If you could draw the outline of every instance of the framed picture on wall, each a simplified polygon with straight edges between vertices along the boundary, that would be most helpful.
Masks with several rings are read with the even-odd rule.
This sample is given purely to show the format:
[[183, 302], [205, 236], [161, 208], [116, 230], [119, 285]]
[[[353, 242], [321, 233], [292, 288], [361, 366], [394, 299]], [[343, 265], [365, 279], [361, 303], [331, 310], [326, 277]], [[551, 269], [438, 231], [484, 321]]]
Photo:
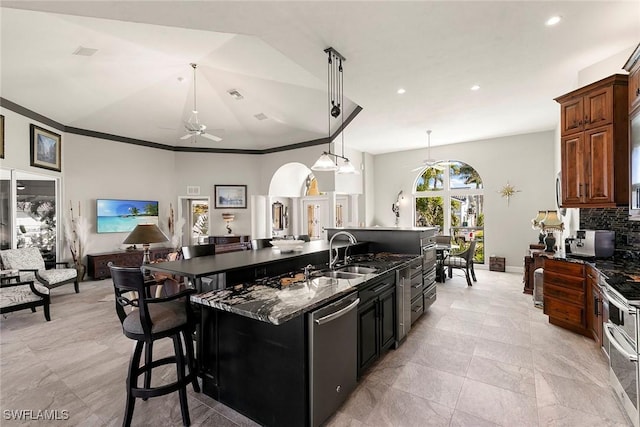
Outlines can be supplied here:
[[60, 135], [30, 123], [30, 144], [31, 166], [33, 166], [61, 172], [61, 137]]
[[0, 114], [0, 158], [4, 159], [5, 157], [5, 151], [4, 122], [4, 116]]
[[214, 205], [216, 209], [229, 208], [247, 208], [247, 185], [214, 185], [215, 195], [215, 203]]

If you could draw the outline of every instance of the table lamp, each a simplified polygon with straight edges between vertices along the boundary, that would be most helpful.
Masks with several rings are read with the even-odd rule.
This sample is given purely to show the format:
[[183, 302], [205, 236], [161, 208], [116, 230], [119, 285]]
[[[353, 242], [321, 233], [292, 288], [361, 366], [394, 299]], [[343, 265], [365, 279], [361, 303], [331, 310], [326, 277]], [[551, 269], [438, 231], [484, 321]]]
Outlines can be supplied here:
[[564, 229], [564, 225], [557, 213], [557, 211], [548, 211], [544, 219], [540, 223], [542, 231], [547, 233], [547, 236], [543, 239], [546, 246], [545, 252], [555, 252], [554, 247], [556, 240], [553, 234], [553, 230], [560, 230], [560, 231]]
[[235, 218], [235, 215], [230, 213], [222, 213], [222, 217], [223, 219], [226, 223], [226, 227], [228, 231], [228, 235], [232, 233], [232, 229], [230, 227], [230, 222], [233, 222]]
[[538, 229], [540, 230], [539, 237], [539, 244], [543, 244], [544, 242], [545, 235], [542, 231], [542, 227], [540, 223], [546, 217], [547, 211], [543, 210], [539, 210], [537, 216], [533, 219], [531, 221], [533, 230]]
[[[151, 243], [159, 243], [169, 241], [168, 237], [154, 224], [138, 224], [122, 243], [127, 244], [142, 244], [144, 252], [143, 259], [143, 264], [150, 264], [150, 255], [149, 251]], [[151, 275], [149, 271], [145, 269], [145, 277], [149, 277]]]

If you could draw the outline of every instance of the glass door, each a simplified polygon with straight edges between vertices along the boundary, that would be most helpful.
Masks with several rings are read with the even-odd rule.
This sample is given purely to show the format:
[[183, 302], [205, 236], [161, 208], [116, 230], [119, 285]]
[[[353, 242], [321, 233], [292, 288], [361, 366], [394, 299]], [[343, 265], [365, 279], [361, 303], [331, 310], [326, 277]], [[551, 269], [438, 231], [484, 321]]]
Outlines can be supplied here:
[[13, 170], [2, 170], [0, 177], [0, 189], [2, 204], [0, 211], [0, 243], [2, 249], [11, 248], [36, 247], [40, 249], [47, 268], [54, 268], [60, 246], [58, 224], [59, 186], [59, 178]]

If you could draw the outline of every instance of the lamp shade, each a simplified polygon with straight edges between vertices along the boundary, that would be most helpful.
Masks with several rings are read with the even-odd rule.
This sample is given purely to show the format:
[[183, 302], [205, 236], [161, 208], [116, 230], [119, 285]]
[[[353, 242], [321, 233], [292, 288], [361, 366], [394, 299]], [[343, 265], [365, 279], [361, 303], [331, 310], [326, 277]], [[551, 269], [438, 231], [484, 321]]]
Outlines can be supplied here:
[[138, 224], [134, 229], [127, 237], [123, 242], [125, 244], [142, 244], [159, 243], [164, 242], [169, 240], [167, 236], [159, 229], [157, 225], [153, 224]]
[[222, 213], [222, 217], [224, 221], [230, 222], [234, 220], [235, 219], [235, 215], [231, 213]]
[[540, 223], [546, 217], [547, 211], [541, 210], [540, 210], [535, 218], [531, 220], [533, 230], [534, 229], [542, 228], [541, 227]]
[[314, 164], [311, 169], [315, 171], [334, 171], [338, 170], [338, 167], [327, 153], [323, 153], [320, 157]]
[[540, 223], [542, 231], [549, 230], [564, 230], [564, 225], [557, 213], [557, 211], [548, 211], [545, 217]]
[[338, 169], [336, 173], [341, 174], [359, 174], [359, 173], [353, 165], [348, 159], [345, 159], [343, 163]]

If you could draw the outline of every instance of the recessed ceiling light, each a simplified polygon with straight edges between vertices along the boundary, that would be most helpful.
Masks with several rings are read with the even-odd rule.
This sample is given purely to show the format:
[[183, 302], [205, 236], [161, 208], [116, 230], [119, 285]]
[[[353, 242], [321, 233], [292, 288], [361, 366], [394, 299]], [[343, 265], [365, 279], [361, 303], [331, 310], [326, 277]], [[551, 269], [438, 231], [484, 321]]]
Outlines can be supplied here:
[[561, 17], [559, 16], [552, 16], [546, 21], [546, 25], [548, 26], [552, 26], [557, 24], [561, 21]]
[[401, 88], [400, 87], [397, 91], [398, 94], [403, 94], [407, 91], [405, 89]]
[[183, 83], [185, 79], [183, 79], [185, 78], [181, 76], [177, 78], [177, 80], [179, 83]]
[[480, 86], [478, 85], [474, 85], [470, 88], [472, 91], [476, 91], [480, 89]]
[[265, 120], [269, 117], [262, 113], [259, 113], [254, 115], [254, 117], [258, 120], [263, 121], [261, 120]]

